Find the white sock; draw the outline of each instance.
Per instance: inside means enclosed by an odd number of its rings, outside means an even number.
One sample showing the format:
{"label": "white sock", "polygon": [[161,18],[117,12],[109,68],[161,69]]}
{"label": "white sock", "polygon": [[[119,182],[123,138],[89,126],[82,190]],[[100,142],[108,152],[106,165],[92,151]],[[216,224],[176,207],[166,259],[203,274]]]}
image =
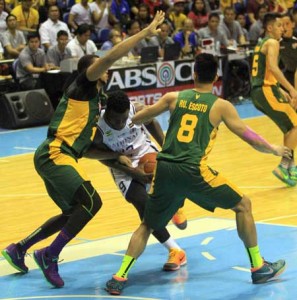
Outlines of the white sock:
{"label": "white sock", "polygon": [[168,249],[169,250],[173,248],[176,249],[181,249],[180,247],[173,238],[170,237],[167,241],[165,241],[162,245]]}

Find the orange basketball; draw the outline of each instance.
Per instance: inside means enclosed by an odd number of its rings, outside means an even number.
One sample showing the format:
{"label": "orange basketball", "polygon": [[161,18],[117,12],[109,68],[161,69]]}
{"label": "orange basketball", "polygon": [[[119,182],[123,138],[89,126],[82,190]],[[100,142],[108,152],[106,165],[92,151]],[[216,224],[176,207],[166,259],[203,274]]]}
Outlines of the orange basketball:
{"label": "orange basketball", "polygon": [[145,174],[146,173],[153,173],[156,165],[156,162],[157,152],[151,152],[153,153],[148,153],[141,157],[138,164],[141,165],[143,165]]}

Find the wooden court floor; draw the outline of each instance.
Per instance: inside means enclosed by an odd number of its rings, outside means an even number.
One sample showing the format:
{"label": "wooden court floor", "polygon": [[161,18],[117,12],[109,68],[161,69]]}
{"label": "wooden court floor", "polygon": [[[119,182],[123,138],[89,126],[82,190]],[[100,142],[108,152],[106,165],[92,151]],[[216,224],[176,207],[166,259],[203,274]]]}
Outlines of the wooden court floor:
{"label": "wooden court floor", "polygon": [[[264,154],[258,152],[229,132],[224,126],[220,126],[218,138],[210,156],[209,165],[221,172],[231,181],[240,187],[252,200],[254,217],[257,222],[263,221],[271,223],[290,225],[297,225],[297,187],[288,188],[272,175],[271,171],[276,167],[281,159],[272,155]],[[0,158],[0,203],[1,211],[0,226],[1,230],[0,249],[4,248],[12,242],[16,242],[25,237],[50,217],[59,214],[59,210],[47,195],[42,182],[34,169],[32,158],[33,154],[27,154]],[[82,159],[81,163],[98,191],[103,201],[103,206],[101,210],[72,243],[79,243],[83,240],[90,240],[117,235],[133,231],[139,225],[139,219],[133,207],[125,201],[117,190],[107,168],[93,160]],[[282,134],[274,124],[265,116],[244,120],[247,124],[272,143],[282,144]],[[189,219],[207,216],[213,216],[233,219],[235,213],[218,209],[214,214],[209,213],[187,201],[184,209]],[[46,246],[52,238],[40,243],[30,250]]]}

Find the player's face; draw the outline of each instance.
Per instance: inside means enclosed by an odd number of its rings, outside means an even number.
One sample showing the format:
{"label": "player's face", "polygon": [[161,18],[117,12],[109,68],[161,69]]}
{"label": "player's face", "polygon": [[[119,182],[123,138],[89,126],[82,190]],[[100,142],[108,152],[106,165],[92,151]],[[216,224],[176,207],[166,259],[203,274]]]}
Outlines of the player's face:
{"label": "player's face", "polygon": [[126,125],[129,114],[129,109],[127,109],[126,112],[122,113],[118,113],[111,110],[106,113],[105,115],[105,119],[109,126],[115,130],[122,130],[125,126]]}
{"label": "player's face", "polygon": [[294,22],[291,21],[290,17],[286,16],[282,18],[283,26],[283,36],[286,37],[292,37],[294,28]]}
{"label": "player's face", "polygon": [[275,22],[271,25],[272,27],[271,31],[272,37],[278,40],[281,38],[284,30],[283,29],[283,24],[281,19],[279,18],[277,18]]}

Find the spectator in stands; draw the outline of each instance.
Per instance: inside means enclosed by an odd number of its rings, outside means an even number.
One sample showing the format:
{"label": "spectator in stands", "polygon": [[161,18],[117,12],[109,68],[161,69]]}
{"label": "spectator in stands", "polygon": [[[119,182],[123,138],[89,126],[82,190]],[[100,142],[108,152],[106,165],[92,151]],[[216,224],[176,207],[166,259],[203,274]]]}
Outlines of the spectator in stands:
{"label": "spectator in stands", "polygon": [[110,26],[108,22],[110,6],[111,4],[111,0],[95,0],[95,1],[89,4],[91,11],[92,20],[94,25],[95,31],[95,32],[98,36],[100,30],[107,28],[111,27]]}
{"label": "spectator in stands", "polygon": [[241,13],[237,13],[236,18],[236,20],[240,25],[243,32],[244,37],[246,42],[248,43],[250,39],[249,37],[249,33],[247,29],[246,28],[246,18],[245,14],[240,12]]}
{"label": "spectator in stands", "polygon": [[176,33],[182,29],[185,21],[187,18],[188,17],[184,14],[185,4],[185,0],[174,0],[174,3],[172,11],[169,14],[169,18],[171,21],[173,25],[175,33]]}
{"label": "spectator in stands", "polygon": [[48,14],[49,10],[50,7],[56,5],[54,6],[58,6],[59,12],[59,16],[60,20],[63,14],[63,11],[60,6],[59,7],[60,1],[58,4],[58,0],[44,0],[44,2],[42,6],[41,4],[38,10],[39,14],[39,23],[41,24],[45,22],[48,18]]}
{"label": "spectator in stands", "polygon": [[198,30],[203,27],[206,27],[208,23],[208,15],[205,3],[205,0],[194,0],[189,13],[188,14],[188,18],[193,20],[194,27],[197,31]]}
{"label": "spectator in stands", "polygon": [[159,57],[164,57],[164,51],[165,45],[172,44],[174,44],[174,41],[170,35],[171,34],[170,25],[166,22],[160,25],[160,27],[161,31],[159,32],[157,36],[153,36],[152,38],[159,47]]}
{"label": "spectator in stands", "polygon": [[11,14],[9,14],[6,19],[7,29],[3,34],[2,36],[2,40],[3,46],[5,50],[5,58],[18,58],[21,51],[25,48],[26,44],[25,36],[24,35],[22,31],[18,30],[17,29],[17,20],[15,16]]}
{"label": "spectator in stands", "polygon": [[293,18],[293,20],[295,25],[294,26],[293,34],[296,38],[297,36],[297,7],[296,7],[294,8],[293,9],[291,13]]}
{"label": "spectator in stands", "polygon": [[70,11],[68,20],[68,24],[73,32],[77,30],[79,25],[84,24],[88,24],[89,26],[93,24],[92,22],[91,9],[88,0],[82,0],[78,3],[72,6]]}
{"label": "spectator in stands", "polygon": [[4,57],[4,49],[2,45],[1,38],[0,41],[0,59],[1,61]]}
{"label": "spectator in stands", "polygon": [[149,6],[147,4],[143,3],[142,2],[139,6],[138,14],[137,14],[136,18],[139,22],[141,30],[142,29],[149,25],[151,23],[152,19],[150,15],[150,13]]}
{"label": "spectator in stands", "polygon": [[28,44],[21,52],[19,56],[19,60],[17,65],[16,76],[18,79],[22,90],[30,90],[35,89],[43,87],[42,86],[39,76],[40,74],[49,70],[53,68],[53,65],[46,63],[46,56],[44,50],[40,49],[40,39],[38,33],[29,33],[27,38],[28,40]]}
{"label": "spectator in stands", "polygon": [[220,28],[224,33],[227,37],[230,46],[238,47],[237,46],[237,44],[242,44],[246,43],[246,42],[242,29],[240,25],[235,19],[235,12],[233,8],[231,7],[226,7],[224,11],[224,17],[222,21],[220,23]]}
{"label": "spectator in stands", "polygon": [[49,48],[46,54],[47,58],[47,62],[50,63],[55,66],[60,67],[60,64],[62,60],[67,59],[71,57],[71,53],[69,49],[67,48],[66,47],[68,43],[69,39],[69,36],[67,31],[61,30],[57,33],[57,43]]}
{"label": "spectator in stands", "polygon": [[218,0],[208,0],[208,4],[211,12],[215,12],[219,13],[220,11],[220,1]]}
{"label": "spectator in stands", "polygon": [[18,24],[18,29],[24,32],[25,36],[26,35],[30,32],[36,32],[38,27],[39,21],[39,14],[37,10],[33,8],[32,9],[33,1],[31,0],[22,0],[20,5],[16,6],[11,12],[12,14],[16,16]]}
{"label": "spectator in stands", "polygon": [[154,17],[156,10],[160,8],[160,7],[163,3],[164,2],[166,1],[164,0],[143,0],[142,2],[148,5],[150,12],[150,16],[153,17]]}
{"label": "spectator in stands", "polygon": [[193,21],[190,19],[185,19],[184,23],[182,25],[182,30],[176,33],[173,37],[174,42],[179,43],[181,47],[182,56],[185,57],[193,57],[195,54],[198,47],[198,35],[195,33],[194,28]]}
{"label": "spectator in stands", "polygon": [[219,26],[220,22],[220,17],[218,13],[214,12],[213,12],[209,14],[208,23],[207,27],[202,28],[197,31],[198,35],[200,39],[213,38],[214,38],[215,45],[226,47],[228,46],[228,41],[227,37],[223,31],[221,30]]}
{"label": "spectator in stands", "polygon": [[94,42],[90,39],[91,35],[91,30],[89,25],[87,24],[81,24],[77,29],[75,38],[70,41],[67,45],[67,47],[70,51],[72,57],[80,58],[85,55],[88,54],[94,54],[97,50],[97,48]]}
{"label": "spectator in stands", "polygon": [[40,39],[41,37],[41,43],[46,51],[52,46],[56,45],[57,43],[57,33],[61,30],[66,31],[68,34],[68,40],[72,39],[70,31],[67,24],[62,21],[59,20],[60,16],[60,12],[58,6],[54,5],[53,5],[49,7],[48,14],[48,20],[41,24],[41,25],[39,29]]}
{"label": "spectator in stands", "polygon": [[131,12],[130,7],[127,1],[128,0],[112,0],[109,16],[109,22],[112,26],[119,23],[124,27],[125,27],[130,20],[130,14]]}
{"label": "spectator in stands", "polygon": [[265,4],[259,6],[259,10],[257,14],[257,19],[251,26],[249,30],[249,35],[251,44],[252,43],[257,43],[259,38],[263,35],[264,31],[263,24],[264,15],[268,12],[268,6]]}
{"label": "spectator in stands", "polygon": [[269,10],[269,12],[274,12],[278,13],[285,14],[288,12],[288,9],[284,0],[268,0]]}
{"label": "spectator in stands", "polygon": [[8,15],[8,14],[5,10],[5,0],[0,0],[0,34],[4,32],[5,31],[7,27],[6,23],[6,19]]}
{"label": "spectator in stands", "polygon": [[249,20],[252,24],[255,22],[256,22],[260,5],[261,5],[265,4],[268,8],[269,5],[268,0],[251,0],[247,1],[247,12],[249,19]]}
{"label": "spectator in stands", "polygon": [[110,49],[117,44],[122,41],[122,34],[116,29],[111,29],[109,33],[109,39],[103,43],[100,50],[108,50]]}
{"label": "spectator in stands", "polygon": [[135,18],[138,14],[139,10],[139,7],[141,3],[145,3],[145,1],[139,0],[127,0],[128,4],[130,8],[131,14],[129,14],[133,17],[131,18]]}

